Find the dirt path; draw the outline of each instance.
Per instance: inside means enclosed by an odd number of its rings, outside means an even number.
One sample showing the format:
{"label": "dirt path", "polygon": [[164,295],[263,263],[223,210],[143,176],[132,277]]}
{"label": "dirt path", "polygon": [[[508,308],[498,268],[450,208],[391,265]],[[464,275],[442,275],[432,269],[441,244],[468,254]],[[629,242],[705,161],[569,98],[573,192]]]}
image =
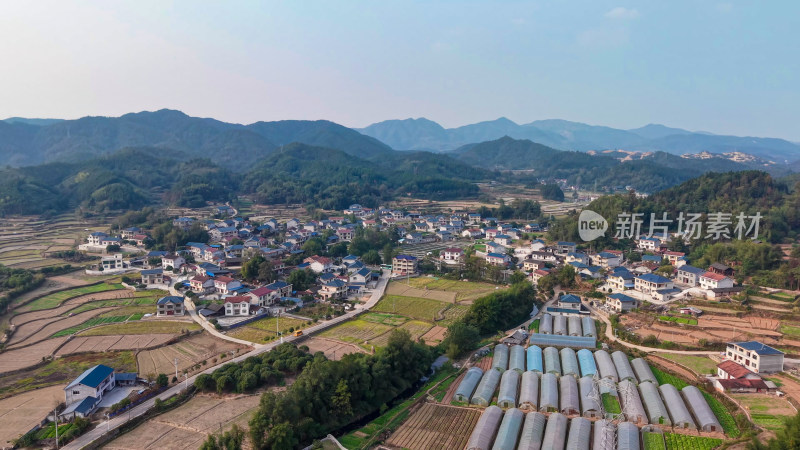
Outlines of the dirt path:
{"label": "dirt path", "polygon": [[673,372],[683,376],[689,379],[694,379],[698,378],[698,374],[695,373],[674,362],[664,358],[662,358],[657,355],[651,355],[646,358],[653,363],[670,372]]}
{"label": "dirt path", "polygon": [[795,401],[800,402],[800,383],[789,377],[785,375],[780,374],[776,374],[771,376],[781,381],[782,385],[780,390],[786,393],[790,397],[794,399]]}

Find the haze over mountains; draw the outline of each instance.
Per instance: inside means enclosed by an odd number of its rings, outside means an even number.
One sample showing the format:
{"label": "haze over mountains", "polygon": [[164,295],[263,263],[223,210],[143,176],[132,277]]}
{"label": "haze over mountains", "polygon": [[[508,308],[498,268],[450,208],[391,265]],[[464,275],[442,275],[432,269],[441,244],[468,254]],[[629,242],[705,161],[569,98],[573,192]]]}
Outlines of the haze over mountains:
{"label": "haze over mountains", "polygon": [[493,140],[506,136],[518,139],[526,139],[557,149],[582,151],[616,149],[643,152],[661,151],[678,155],[703,152],[720,153],[739,152],[782,163],[800,160],[800,145],[782,139],[772,138],[725,136],[701,132],[696,132],[654,124],[635,129],[625,130],[555,119],[535,121],[527,124],[518,124],[506,118],[483,122],[447,129],[435,122],[424,118],[417,119],[391,120],[376,123],[357,131],[375,138],[398,150],[425,150],[439,152],[452,151],[464,145]]}

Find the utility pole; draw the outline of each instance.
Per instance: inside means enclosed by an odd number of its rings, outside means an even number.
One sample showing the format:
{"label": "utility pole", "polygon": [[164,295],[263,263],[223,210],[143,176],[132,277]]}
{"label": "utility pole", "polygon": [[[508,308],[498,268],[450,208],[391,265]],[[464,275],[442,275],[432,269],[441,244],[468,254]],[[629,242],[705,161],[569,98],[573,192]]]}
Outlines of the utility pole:
{"label": "utility pole", "polygon": [[54,415],[55,429],[56,449],[60,448],[59,447],[58,428],[58,423],[57,408],[58,407],[54,408]]}
{"label": "utility pole", "polygon": [[178,380],[178,357],[174,358],[175,372],[175,379]]}

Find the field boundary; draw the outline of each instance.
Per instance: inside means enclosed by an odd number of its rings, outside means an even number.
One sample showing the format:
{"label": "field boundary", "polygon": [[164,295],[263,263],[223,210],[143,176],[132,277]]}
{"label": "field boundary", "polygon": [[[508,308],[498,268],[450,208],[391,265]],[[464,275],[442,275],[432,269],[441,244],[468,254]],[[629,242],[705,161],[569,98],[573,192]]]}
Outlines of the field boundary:
{"label": "field boundary", "polygon": [[[14,307],[14,311],[18,308],[26,305],[34,301],[53,294],[65,291],[83,287],[93,286],[105,283],[105,280],[101,280],[96,282],[83,285],[74,286],[70,286],[65,288],[54,290],[41,295],[33,297],[15,305]],[[71,297],[66,299],[57,305],[55,306],[57,307],[61,306],[64,302],[74,297]],[[53,309],[52,307],[47,309]]]}

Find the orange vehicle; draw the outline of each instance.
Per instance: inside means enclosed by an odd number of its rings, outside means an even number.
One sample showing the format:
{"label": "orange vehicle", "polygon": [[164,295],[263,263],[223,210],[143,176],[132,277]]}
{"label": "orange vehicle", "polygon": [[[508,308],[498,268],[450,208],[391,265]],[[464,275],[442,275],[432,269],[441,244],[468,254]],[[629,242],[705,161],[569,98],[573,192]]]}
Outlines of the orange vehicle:
{"label": "orange vehicle", "polygon": [[303,335],[303,331],[302,330],[298,330],[294,332],[294,336],[301,336]]}

